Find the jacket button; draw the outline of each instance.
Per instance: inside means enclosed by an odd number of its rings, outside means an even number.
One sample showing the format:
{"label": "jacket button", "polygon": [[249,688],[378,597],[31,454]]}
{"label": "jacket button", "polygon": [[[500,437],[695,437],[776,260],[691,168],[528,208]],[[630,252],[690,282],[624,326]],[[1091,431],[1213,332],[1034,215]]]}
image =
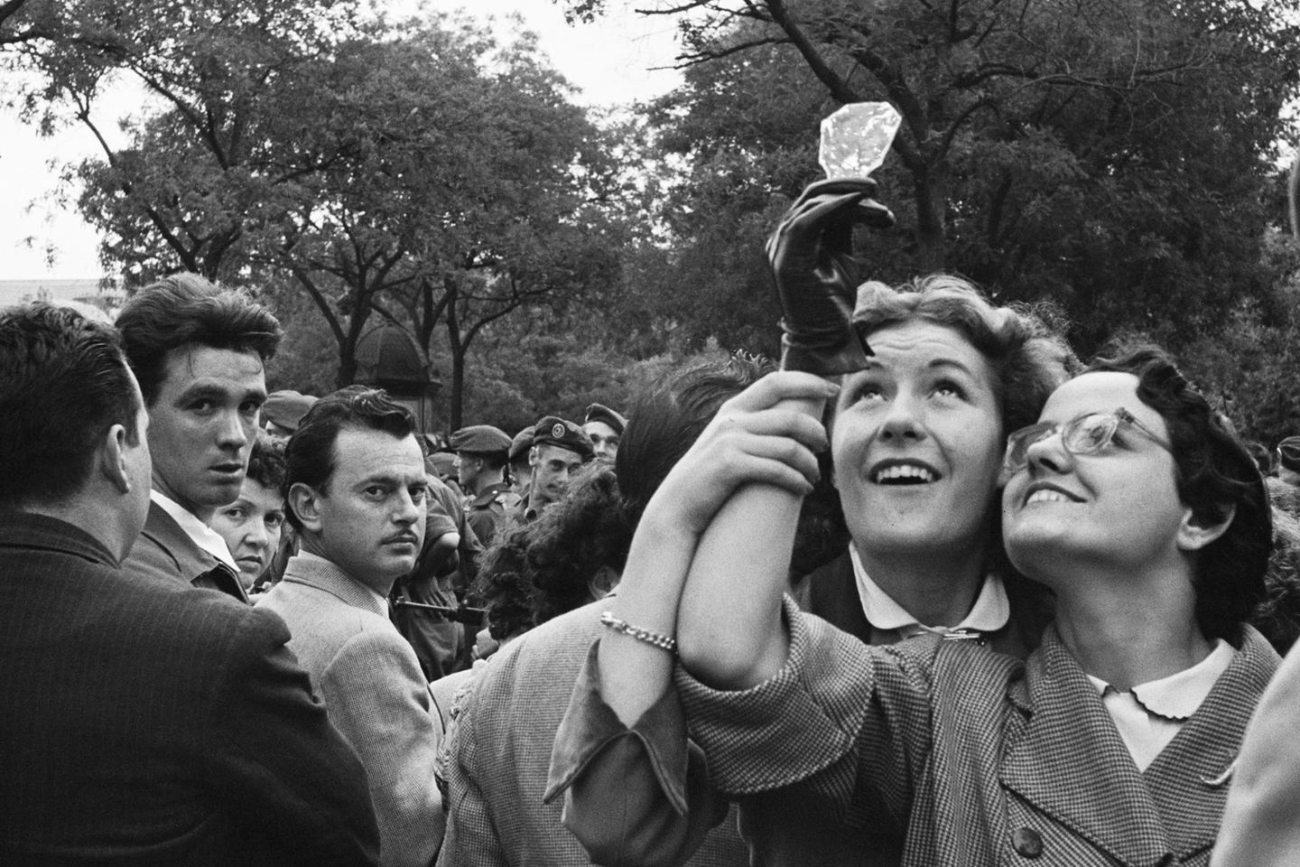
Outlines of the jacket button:
{"label": "jacket button", "polygon": [[1020,855],[1027,858],[1039,858],[1043,852],[1043,842],[1039,833],[1031,828],[1023,827],[1013,830],[1012,835],[1012,841],[1015,851]]}

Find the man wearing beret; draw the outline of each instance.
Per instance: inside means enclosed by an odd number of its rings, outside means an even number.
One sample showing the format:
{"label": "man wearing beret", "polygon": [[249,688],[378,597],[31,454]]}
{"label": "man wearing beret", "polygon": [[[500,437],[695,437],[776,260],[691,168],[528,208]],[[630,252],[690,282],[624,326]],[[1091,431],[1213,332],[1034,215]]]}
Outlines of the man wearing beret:
{"label": "man wearing beret", "polygon": [[592,442],[595,458],[612,463],[615,458],[621,438],[626,426],[626,420],[621,414],[599,403],[594,403],[587,407],[583,429]]}
{"label": "man wearing beret", "polygon": [[591,440],[578,424],[553,416],[547,416],[536,423],[529,460],[532,472],[529,500],[523,515],[525,522],[535,519],[545,507],[562,498],[572,475],[593,458],[594,452]]}
{"label": "man wearing beret", "polygon": [[287,440],[297,429],[302,418],[318,399],[314,396],[305,395],[293,390],[283,390],[270,393],[262,407],[263,428],[270,437],[282,441]]}
{"label": "man wearing beret", "polygon": [[504,476],[511,440],[503,431],[490,425],[475,425],[462,428],[451,435],[450,445],[457,455],[459,483],[470,499],[466,509],[466,517],[476,536],[485,548],[491,544],[503,522],[507,511],[518,503],[518,499],[510,490]]}

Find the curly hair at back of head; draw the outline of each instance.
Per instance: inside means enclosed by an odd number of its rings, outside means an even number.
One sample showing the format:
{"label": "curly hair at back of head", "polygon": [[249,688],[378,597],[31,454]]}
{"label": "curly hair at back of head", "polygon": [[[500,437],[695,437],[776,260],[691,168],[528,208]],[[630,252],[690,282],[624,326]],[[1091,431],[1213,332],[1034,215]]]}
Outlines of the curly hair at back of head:
{"label": "curly hair at back of head", "polygon": [[[1300,517],[1274,500],[1273,508],[1274,544],[1265,578],[1265,591],[1262,599],[1254,608],[1250,621],[1274,647],[1280,655],[1285,655],[1300,636]],[[1270,494],[1275,489],[1270,485]]]}
{"label": "curly hair at back of head", "polygon": [[183,273],[170,276],[145,287],[127,301],[116,320],[127,357],[138,380],[147,406],[152,406],[157,399],[165,374],[168,353],[191,344],[241,352],[255,352],[264,363],[273,357],[283,336],[279,322],[271,312],[242,293],[223,288],[195,274]]}
{"label": "curly hair at back of head", "polygon": [[571,481],[564,498],[545,509],[533,523],[509,525],[486,553],[470,596],[487,606],[490,632],[496,639],[509,638],[591,600],[592,585],[605,572],[621,573],[639,518],[659,485],[712,419],[722,404],[773,369],[771,361],[739,355],[724,360],[703,362],[665,376],[635,402],[612,470],[607,463],[593,462]]}
{"label": "curly hair at back of head", "polygon": [[274,440],[263,433],[258,433],[251,449],[245,477],[276,493],[281,491],[286,473],[285,442]]}

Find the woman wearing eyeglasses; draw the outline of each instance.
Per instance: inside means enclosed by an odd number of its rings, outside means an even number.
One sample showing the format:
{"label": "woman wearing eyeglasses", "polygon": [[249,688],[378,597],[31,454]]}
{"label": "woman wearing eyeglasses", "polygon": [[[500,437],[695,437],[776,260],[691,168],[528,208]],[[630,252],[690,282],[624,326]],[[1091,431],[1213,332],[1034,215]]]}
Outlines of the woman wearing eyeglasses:
{"label": "woman wearing eyeglasses", "polygon": [[[1245,724],[1279,658],[1245,619],[1260,595],[1272,537],[1263,481],[1243,445],[1161,353],[1145,350],[1097,365],[1052,393],[1037,424],[1012,434],[1003,466],[1002,520],[1007,553],[1018,570],[1055,592],[1056,621],[1026,662],[974,643],[928,635],[886,648],[868,647],[780,598],[780,569],[692,574],[691,597],[725,610],[704,633],[687,617],[678,624],[679,694],[714,783],[769,824],[782,821],[767,805],[794,796],[854,827],[898,821],[908,828],[902,864],[935,867],[1029,863],[1061,865],[1207,864]],[[695,792],[664,771],[665,792],[679,792],[680,823],[696,822]],[[577,811],[601,789],[598,772],[570,800]],[[747,581],[758,606],[737,599],[734,589]],[[779,530],[753,515],[756,538]],[[716,487],[707,503],[721,505],[730,492]]]}

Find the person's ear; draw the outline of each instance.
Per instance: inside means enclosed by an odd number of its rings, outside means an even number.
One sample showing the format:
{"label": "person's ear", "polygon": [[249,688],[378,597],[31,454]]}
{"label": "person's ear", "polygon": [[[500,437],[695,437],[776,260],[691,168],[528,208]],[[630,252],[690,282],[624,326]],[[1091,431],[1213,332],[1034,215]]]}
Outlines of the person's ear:
{"label": "person's ear", "polygon": [[288,507],[292,509],[305,530],[318,534],[321,532],[320,500],[321,496],[314,488],[304,483],[299,482],[292,485],[288,492]]}
{"label": "person's ear", "polygon": [[101,443],[97,453],[97,461],[99,470],[110,483],[122,494],[131,493],[132,483],[125,451],[129,447],[126,428],[119,423],[110,426]]}
{"label": "person's ear", "polygon": [[1221,519],[1209,521],[1203,518],[1198,518],[1190,507],[1186,508],[1180,525],[1177,539],[1180,550],[1188,552],[1201,550],[1222,536],[1230,526],[1236,514],[1236,505],[1227,508]]}

